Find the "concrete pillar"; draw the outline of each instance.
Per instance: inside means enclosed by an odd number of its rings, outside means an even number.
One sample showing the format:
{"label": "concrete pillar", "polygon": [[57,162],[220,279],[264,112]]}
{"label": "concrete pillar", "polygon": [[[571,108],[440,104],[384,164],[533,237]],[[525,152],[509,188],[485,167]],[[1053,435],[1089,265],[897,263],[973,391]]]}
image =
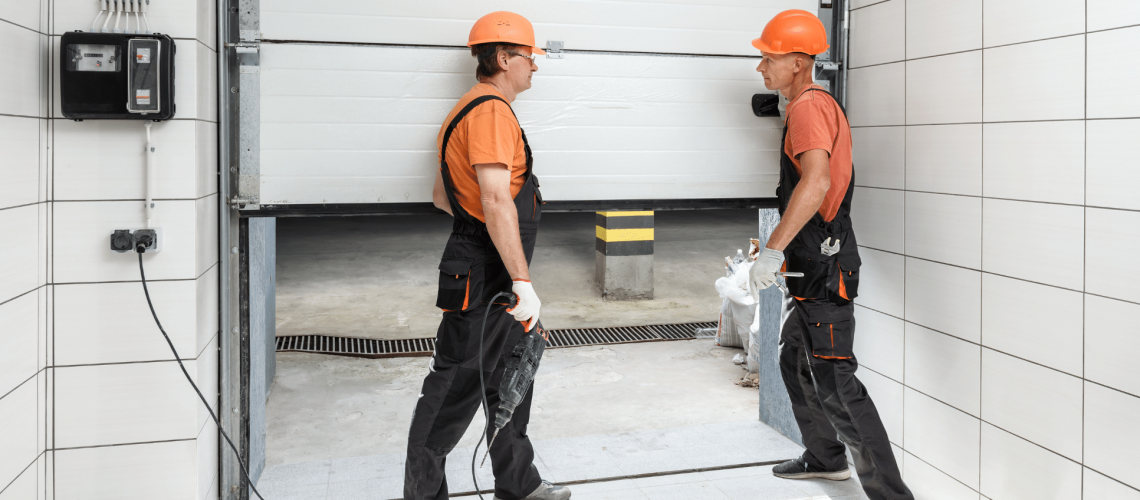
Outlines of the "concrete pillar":
{"label": "concrete pillar", "polygon": [[[779,367],[779,340],[780,330],[785,313],[785,298],[783,293],[776,285],[760,292],[759,309],[759,331],[753,334],[751,342],[759,344],[759,417],[761,421],[780,432],[795,442],[802,444],[802,437],[793,415],[790,400]],[[759,238],[761,247],[765,246],[773,231],[780,221],[778,209],[759,209]]]}
{"label": "concrete pillar", "polygon": [[653,267],[654,211],[611,211],[596,213],[596,284],[605,300],[647,300],[653,298],[654,282]]}

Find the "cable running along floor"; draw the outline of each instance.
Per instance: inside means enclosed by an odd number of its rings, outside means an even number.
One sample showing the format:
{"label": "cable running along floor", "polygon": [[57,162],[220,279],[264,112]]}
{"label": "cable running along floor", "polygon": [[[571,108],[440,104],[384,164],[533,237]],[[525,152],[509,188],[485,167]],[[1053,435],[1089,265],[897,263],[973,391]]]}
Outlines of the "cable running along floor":
{"label": "cable running along floor", "polygon": [[[427,357],[434,352],[435,338],[427,338],[387,340],[321,335],[301,335],[276,337],[276,352],[304,352],[372,358],[411,357]],[[690,323],[623,327],[567,329],[549,330],[548,348],[580,347],[584,346],[697,339],[695,331],[702,328],[716,328],[716,322]]]}

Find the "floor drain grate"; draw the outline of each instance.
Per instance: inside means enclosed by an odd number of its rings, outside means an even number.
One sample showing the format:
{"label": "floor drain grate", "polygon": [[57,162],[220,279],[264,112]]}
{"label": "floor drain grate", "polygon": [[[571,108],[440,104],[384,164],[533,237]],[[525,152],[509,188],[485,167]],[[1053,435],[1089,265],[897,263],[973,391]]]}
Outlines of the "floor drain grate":
{"label": "floor drain grate", "polygon": [[[316,335],[276,337],[276,352],[305,352],[375,358],[428,356],[434,352],[435,338],[387,340]],[[578,347],[594,345],[616,344],[695,339],[695,329],[717,327],[715,322],[604,328],[561,329],[549,331],[550,337],[548,348]]]}

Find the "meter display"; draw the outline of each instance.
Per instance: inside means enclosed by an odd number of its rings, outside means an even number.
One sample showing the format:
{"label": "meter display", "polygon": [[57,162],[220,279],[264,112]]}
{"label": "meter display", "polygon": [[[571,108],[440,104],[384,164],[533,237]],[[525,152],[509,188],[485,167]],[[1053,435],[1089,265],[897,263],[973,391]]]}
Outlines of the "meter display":
{"label": "meter display", "polygon": [[67,47],[68,69],[72,71],[111,72],[118,71],[120,65],[119,46],[115,45],[89,44],[72,44]]}

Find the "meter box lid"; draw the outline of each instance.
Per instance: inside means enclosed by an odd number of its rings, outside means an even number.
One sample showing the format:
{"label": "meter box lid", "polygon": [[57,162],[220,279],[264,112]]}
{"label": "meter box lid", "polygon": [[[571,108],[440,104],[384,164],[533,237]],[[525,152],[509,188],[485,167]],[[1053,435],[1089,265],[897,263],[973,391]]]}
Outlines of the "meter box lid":
{"label": "meter box lid", "polygon": [[60,65],[59,69],[61,110],[64,117],[72,119],[107,119],[166,120],[174,117],[175,42],[169,36],[160,34],[135,34],[68,32],[62,35]]}

